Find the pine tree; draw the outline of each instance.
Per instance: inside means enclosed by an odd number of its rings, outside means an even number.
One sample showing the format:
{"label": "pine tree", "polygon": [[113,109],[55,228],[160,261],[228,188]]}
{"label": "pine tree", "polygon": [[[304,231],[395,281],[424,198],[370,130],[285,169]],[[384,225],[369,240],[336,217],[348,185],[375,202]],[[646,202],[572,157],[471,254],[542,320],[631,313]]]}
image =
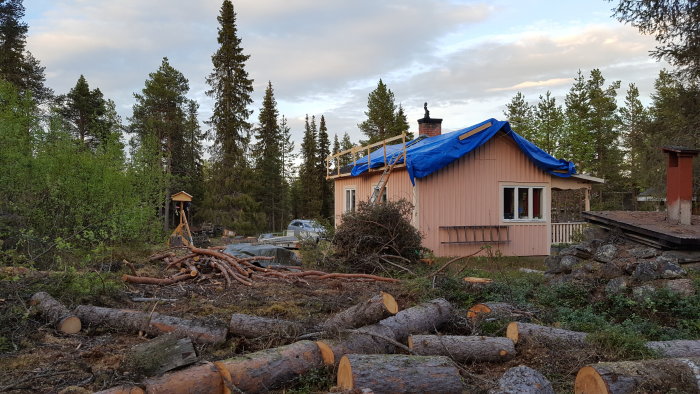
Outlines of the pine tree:
{"label": "pine tree", "polygon": [[393,93],[380,79],[376,89],[369,94],[368,99],[368,110],[364,112],[368,119],[357,125],[359,129],[368,137],[368,141],[362,141],[361,144],[369,144],[398,135],[408,130],[408,124],[402,107],[397,111]]}
{"label": "pine tree", "polygon": [[184,96],[189,90],[188,82],[184,75],[170,65],[167,58],[163,58],[161,65],[157,71],[149,74],[149,79],[145,81],[145,86],[140,94],[134,94],[136,102],[133,107],[133,115],[131,119],[131,128],[137,135],[140,149],[150,153],[154,157],[152,163],[161,168],[163,173],[163,184],[162,189],[164,230],[168,231],[170,218],[170,196],[176,183],[174,176],[182,174],[182,170],[185,142],[185,132],[187,121],[187,107],[189,100]]}
{"label": "pine tree", "polygon": [[114,131],[115,125],[109,115],[107,106],[108,102],[104,98],[102,93],[98,88],[91,90],[88,83],[82,74],[76,84],[67,94],[58,98],[59,105],[58,111],[67,123],[67,127],[75,137],[85,146],[95,149],[106,141],[111,139],[110,134]]}
{"label": "pine tree", "polygon": [[261,109],[258,116],[258,125],[255,136],[256,142],[253,149],[254,169],[255,178],[257,182],[254,189],[256,200],[261,203],[262,210],[265,214],[267,219],[266,229],[273,231],[281,229],[283,222],[282,217],[285,207],[286,182],[284,181],[282,146],[281,134],[278,123],[278,111],[271,82],[268,82]]}
{"label": "pine tree", "polygon": [[653,147],[652,148],[651,133],[648,132],[650,119],[648,110],[644,107],[639,98],[639,91],[635,84],[630,84],[626,95],[624,107],[620,108],[621,131],[623,143],[625,150],[625,164],[626,169],[629,174],[631,184],[635,192],[639,192],[651,185],[648,178],[649,170],[648,165],[652,163],[651,159]]}
{"label": "pine tree", "polygon": [[245,63],[251,55],[245,55],[241,46],[241,39],[237,36],[236,15],[231,0],[224,0],[220,13],[217,19],[220,25],[218,32],[218,42],[220,46],[216,53],[212,56],[213,71],[207,78],[207,82],[211,88],[206,94],[215,100],[212,115],[208,123],[214,132],[214,151],[220,178],[224,193],[233,193],[241,191],[241,187],[244,183],[241,174],[249,167],[246,157],[250,140],[251,126],[247,119],[253,112],[246,107],[252,103],[253,80],[249,78],[245,68]]}
{"label": "pine tree", "polygon": [[325,117],[322,115],[320,120],[317,145],[318,149],[317,154],[317,161],[316,168],[318,173],[317,176],[319,187],[320,208],[319,215],[322,218],[329,218],[332,216],[333,204],[333,198],[332,185],[330,181],[326,180],[326,159],[330,154],[330,143],[325,120]]}
{"label": "pine tree", "polygon": [[564,125],[564,115],[561,106],[557,106],[555,98],[551,96],[551,92],[547,91],[545,96],[540,95],[539,101],[533,109],[534,121],[534,133],[535,137],[533,142],[542,149],[552,155],[558,156],[560,152],[559,148],[561,141],[562,132]]}
{"label": "pine tree", "polygon": [[606,179],[605,190],[618,190],[622,185],[620,166],[622,159],[622,154],[619,148],[619,138],[620,134],[617,107],[617,90],[620,86],[620,81],[615,81],[606,87],[604,78],[599,69],[593,69],[587,84],[587,94],[590,111],[588,121],[591,134],[591,141],[595,149],[595,160],[592,167],[593,173]]}
{"label": "pine tree", "polygon": [[5,80],[15,85],[21,93],[30,92],[36,100],[42,102],[51,97],[52,91],[44,85],[45,80],[44,69],[33,55],[25,49],[26,43],[26,35],[28,31],[28,25],[20,20],[24,17],[25,9],[21,0],[1,0],[0,5],[0,78]]}
{"label": "pine tree", "polygon": [[521,135],[528,140],[534,140],[533,113],[533,109],[531,105],[527,103],[524,95],[518,91],[509,104],[506,104],[506,108],[504,114],[514,131]]}

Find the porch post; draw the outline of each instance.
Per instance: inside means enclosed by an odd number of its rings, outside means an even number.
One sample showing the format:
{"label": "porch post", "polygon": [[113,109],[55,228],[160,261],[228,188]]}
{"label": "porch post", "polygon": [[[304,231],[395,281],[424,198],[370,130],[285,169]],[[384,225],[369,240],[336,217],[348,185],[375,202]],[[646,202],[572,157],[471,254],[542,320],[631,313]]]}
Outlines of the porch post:
{"label": "porch post", "polygon": [[590,193],[591,189],[589,185],[588,187],[584,189],[584,207],[585,211],[589,211],[591,210],[590,205]]}

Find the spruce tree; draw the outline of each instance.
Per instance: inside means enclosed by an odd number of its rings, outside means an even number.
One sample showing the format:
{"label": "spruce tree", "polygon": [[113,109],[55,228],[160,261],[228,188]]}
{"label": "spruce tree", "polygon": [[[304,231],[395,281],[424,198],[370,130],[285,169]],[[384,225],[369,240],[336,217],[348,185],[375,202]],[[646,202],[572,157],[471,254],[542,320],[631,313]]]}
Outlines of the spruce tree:
{"label": "spruce tree", "polygon": [[582,173],[588,172],[589,174],[593,169],[593,163],[595,159],[594,145],[590,142],[588,120],[590,109],[588,103],[588,94],[586,86],[586,80],[581,70],[579,70],[575,79],[574,83],[565,97],[565,127],[563,140],[566,142],[562,147],[561,151],[564,158],[575,161],[577,172]]}
{"label": "spruce tree", "polygon": [[624,105],[620,110],[621,130],[623,145],[625,149],[625,164],[626,170],[629,174],[630,181],[632,188],[635,192],[639,192],[648,187],[651,183],[647,176],[649,172],[647,167],[650,163],[651,133],[648,132],[650,118],[648,110],[644,107],[639,98],[639,91],[635,84],[631,83],[628,88]]}
{"label": "spruce tree", "polygon": [[307,113],[305,123],[305,130],[301,146],[301,166],[299,172],[299,188],[303,197],[299,204],[299,214],[305,218],[314,218],[319,215],[321,206],[320,191],[321,186],[318,181],[318,172],[317,165],[318,161],[317,128],[314,115],[310,121]]}
{"label": "spruce tree", "polygon": [[295,175],[296,169],[295,161],[297,156],[295,153],[295,143],[291,135],[291,130],[288,125],[286,117],[283,115],[280,122],[280,137],[282,150],[281,151],[283,167],[283,177],[288,184],[290,185]]}
{"label": "spruce tree", "polygon": [[[341,141],[340,151],[344,151],[352,149],[354,145],[353,144],[348,133],[345,132]],[[344,155],[340,157],[340,163],[341,167],[348,165],[353,162],[353,158],[351,154],[347,154],[349,155]]]}
{"label": "spruce tree", "polygon": [[322,114],[320,121],[318,134],[317,153],[317,161],[316,168],[318,173],[317,177],[319,185],[319,197],[321,202],[319,215],[323,218],[329,218],[332,216],[333,204],[333,195],[331,182],[326,179],[326,159],[330,154],[330,143],[325,118]]}
{"label": "spruce tree", "polygon": [[589,119],[590,142],[595,146],[595,160],[592,167],[592,172],[597,176],[607,179],[604,188],[609,191],[619,191],[622,185],[622,177],[620,165],[622,161],[622,154],[618,145],[620,133],[617,106],[617,90],[620,86],[620,81],[614,81],[609,85],[605,87],[605,79],[598,68],[591,71],[587,86],[588,103],[590,108]]}
{"label": "spruce tree", "polygon": [[261,109],[258,116],[258,125],[255,136],[256,142],[253,148],[254,171],[256,182],[254,190],[256,199],[261,205],[262,211],[267,219],[266,230],[276,231],[282,228],[283,222],[282,217],[285,207],[286,184],[283,171],[283,151],[281,135],[278,123],[278,111],[271,82],[268,82]]}
{"label": "spruce tree", "polygon": [[521,135],[525,138],[532,141],[534,139],[533,114],[533,109],[531,105],[527,103],[524,95],[518,91],[509,104],[506,104],[506,110],[504,111],[504,115],[515,132]]}
{"label": "spruce tree", "polygon": [[369,94],[366,115],[368,118],[357,126],[364,133],[368,140],[360,142],[363,144],[369,144],[398,135],[409,129],[402,106],[397,112],[397,107],[394,100],[394,94],[380,78],[376,89]]}
{"label": "spruce tree", "polygon": [[26,35],[28,31],[28,25],[21,20],[24,16],[25,10],[21,0],[0,0],[0,77],[16,86],[21,93],[30,92],[37,101],[44,101],[52,96],[52,91],[44,85],[45,80],[44,69],[39,62],[30,52],[26,51]]}

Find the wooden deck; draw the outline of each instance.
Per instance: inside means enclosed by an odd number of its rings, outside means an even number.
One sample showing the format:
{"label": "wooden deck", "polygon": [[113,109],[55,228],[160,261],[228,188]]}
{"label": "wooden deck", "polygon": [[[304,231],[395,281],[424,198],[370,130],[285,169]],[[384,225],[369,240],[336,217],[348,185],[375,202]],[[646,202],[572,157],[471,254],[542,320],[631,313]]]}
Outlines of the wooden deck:
{"label": "wooden deck", "polygon": [[673,249],[700,249],[700,216],[692,216],[691,225],[676,225],[668,222],[666,212],[622,211],[589,211],[582,214],[586,220],[610,229],[620,229],[627,237],[646,244],[659,247]]}

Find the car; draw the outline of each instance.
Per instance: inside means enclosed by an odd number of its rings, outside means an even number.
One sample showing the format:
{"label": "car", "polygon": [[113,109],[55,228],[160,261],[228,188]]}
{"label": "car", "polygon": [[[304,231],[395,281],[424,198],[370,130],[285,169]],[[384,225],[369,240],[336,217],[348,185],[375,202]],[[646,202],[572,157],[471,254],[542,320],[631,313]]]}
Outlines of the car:
{"label": "car", "polygon": [[300,239],[306,239],[310,238],[316,240],[322,238],[325,232],[325,228],[317,222],[313,220],[299,219],[295,219],[290,222],[287,229],[287,236],[294,236]]}

